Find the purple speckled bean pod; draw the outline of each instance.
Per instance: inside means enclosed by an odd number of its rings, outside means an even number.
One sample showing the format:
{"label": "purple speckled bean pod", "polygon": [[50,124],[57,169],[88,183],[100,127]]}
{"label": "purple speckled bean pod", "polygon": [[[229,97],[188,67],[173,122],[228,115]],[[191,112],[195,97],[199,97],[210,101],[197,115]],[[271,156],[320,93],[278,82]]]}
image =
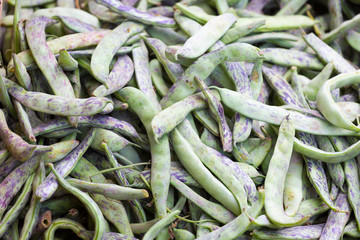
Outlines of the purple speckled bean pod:
{"label": "purple speckled bean pod", "polygon": [[343,193],[340,193],[337,198],[335,202],[335,205],[340,209],[344,211],[349,211],[347,212],[340,212],[330,211],[329,215],[320,237],[319,240],[325,240],[340,239],[340,238],[345,227],[350,217],[351,206],[350,205],[347,198],[347,195]]}
{"label": "purple speckled bean pod", "polygon": [[[126,136],[134,138],[140,140],[142,140],[134,127],[129,123],[125,121],[122,121],[113,117],[99,114],[100,115],[88,116],[83,116],[79,117],[78,126],[82,127],[83,126],[89,126],[111,130],[117,132]],[[59,119],[54,119],[47,122],[42,123],[33,128],[33,131],[36,136],[54,131],[71,127],[71,125],[63,118],[57,118]]]}
{"label": "purple speckled bean pod", "polygon": [[87,116],[96,114],[102,111],[106,107],[110,104],[112,105],[112,101],[110,99],[103,97],[93,97],[81,99],[79,98],[74,98],[63,96],[56,96],[44,93],[38,92],[27,91],[12,81],[4,78],[4,80],[8,88],[9,94],[22,104],[30,109],[41,112],[63,116]]}
{"label": "purple speckled bean pod", "polygon": [[94,26],[94,25],[84,22],[79,19],[74,17],[62,16],[56,16],[52,18],[58,20],[66,27],[66,28],[74,32],[78,33],[87,32],[96,31],[99,29]]}
{"label": "purple speckled bean pod", "polygon": [[[103,30],[101,31],[82,33],[67,35],[50,41],[46,43],[53,54],[58,54],[61,49],[70,50],[74,49],[90,47],[96,45],[101,41],[103,37],[111,32],[110,30]],[[22,63],[27,67],[29,67],[35,63],[35,60],[30,50],[25,51],[21,52],[17,55]],[[7,69],[11,75],[14,71],[14,65],[12,59],[8,64]]]}
{"label": "purple speckled bean pod", "polygon": [[139,88],[152,102],[156,107],[159,110],[161,110],[161,107],[158,102],[157,99],[156,93],[152,84],[150,69],[149,64],[149,58],[148,51],[143,40],[141,41],[140,42],[141,46],[132,50],[132,55],[134,63],[135,71],[135,76],[137,84]]}
{"label": "purple speckled bean pod", "polygon": [[29,144],[20,137],[20,136],[13,132],[9,129],[6,121],[5,116],[2,110],[0,110],[0,137],[3,141],[5,145],[5,146],[9,151],[13,157],[22,162],[26,161],[32,157],[32,156],[51,151],[51,146],[41,146],[33,145]]}
{"label": "purple speckled bean pod", "polygon": [[[252,97],[252,94],[250,86],[250,82],[244,68],[244,64],[240,62],[226,62],[219,65],[228,73],[228,74],[233,81],[236,91],[241,93],[250,98]],[[242,116],[238,113],[235,113],[234,118],[234,124],[232,133],[233,141],[234,146],[239,142],[245,141],[249,136],[251,131],[252,120],[248,118]],[[211,50],[215,50],[225,46],[221,41],[217,41],[211,48]]]}
{"label": "purple speckled bean pod", "polygon": [[120,48],[130,37],[135,35],[143,31],[144,27],[142,24],[138,24],[130,21],[125,21],[119,25],[101,40],[95,49],[93,54],[91,60],[90,66],[92,75],[100,82],[104,84],[107,90],[109,88],[108,83],[110,81],[114,79],[109,79],[109,70],[111,61],[116,53]]}
{"label": "purple speckled bean pod", "polygon": [[[75,95],[70,81],[60,66],[57,62],[55,57],[53,53],[47,44],[46,39],[45,30],[46,26],[54,24],[56,22],[52,19],[45,17],[37,17],[28,21],[27,21],[25,29],[27,40],[29,47],[38,66],[44,75],[48,83],[54,94],[60,96],[70,99],[75,98]],[[69,117],[70,122],[75,126],[77,121],[75,117]]]}
{"label": "purple speckled bean pod", "polygon": [[153,25],[165,27],[176,27],[176,25],[175,21],[171,18],[159,16],[155,16],[149,13],[140,11],[133,7],[124,5],[119,1],[113,0],[96,0],[96,2],[104,5],[108,7],[113,11],[118,13],[128,19],[140,22],[149,25]]}
{"label": "purple speckled bean pod", "polygon": [[184,120],[189,113],[195,110],[204,109],[208,106],[206,101],[202,93],[196,93],[198,94],[191,95],[176,103],[167,108],[160,112],[152,119],[151,124],[152,130],[154,134],[156,142],[160,138],[165,134],[170,132],[179,124]]}
{"label": "purple speckled bean pod", "polygon": [[176,82],[178,78],[183,72],[184,71],[180,64],[169,61],[165,55],[165,51],[167,47],[161,40],[154,38],[143,38],[146,44],[152,49],[155,54],[157,58],[164,68],[170,79],[173,83]]}
{"label": "purple speckled bean pod", "polygon": [[[329,193],[327,181],[324,168],[321,162],[304,156],[307,172],[310,180],[313,185],[324,202],[326,202],[332,210],[337,210],[337,209],[332,200]],[[309,108],[308,106],[303,106],[295,92],[288,83],[281,76],[274,73],[267,67],[262,67],[263,71],[265,75],[267,81],[272,88],[278,95],[284,104],[293,105],[298,107],[302,107]],[[314,147],[317,147],[315,136],[308,133],[298,132],[299,138],[302,142]]]}
{"label": "purple speckled bean pod", "polygon": [[174,15],[174,9],[172,7],[168,6],[160,6],[156,7],[153,7],[148,9],[148,13],[150,13],[156,16],[162,16],[172,18]]}
{"label": "purple speckled bean pod", "polygon": [[284,239],[317,239],[319,238],[321,234],[325,224],[316,224],[318,225],[300,226],[287,228],[276,230],[257,230],[253,231],[253,235],[251,235],[260,239],[279,239],[277,238]]}
{"label": "purple speckled bean pod", "polygon": [[234,43],[235,44],[230,44],[221,48],[206,54],[202,56],[186,69],[179,77],[178,81],[170,88],[168,92],[163,98],[160,103],[163,107],[167,107],[176,102],[194,93],[198,88],[194,81],[194,76],[197,75],[202,79],[206,79],[212,73],[216,66],[223,62],[246,61],[255,61],[260,58],[262,58],[262,56],[259,49],[253,46],[248,44],[244,44]]}
{"label": "purple speckled bean pod", "polygon": [[40,156],[35,156],[28,160],[27,162],[23,163],[15,169],[9,174],[6,177],[0,184],[0,215],[1,217],[8,206],[10,202],[19,191],[25,182],[36,169],[38,165],[41,158]]}
{"label": "purple speckled bean pod", "polygon": [[133,75],[134,71],[134,66],[132,61],[130,57],[126,55],[122,55],[124,56],[119,56],[112,70],[108,76],[108,80],[107,85],[108,85],[108,89],[103,85],[101,85],[94,89],[91,93],[92,96],[100,97],[109,95],[119,90],[127,84]]}
{"label": "purple speckled bean pod", "polygon": [[1,164],[0,173],[0,182],[12,171],[21,164],[21,162],[17,160],[13,157],[11,155],[5,162]]}
{"label": "purple speckled bean pod", "polygon": [[339,73],[348,73],[356,71],[357,70],[338,53],[319,38],[315,35],[316,34],[311,33],[305,36],[304,35],[304,39],[309,46],[315,51],[318,56],[324,63],[328,63],[332,62],[334,65],[334,69]]}
{"label": "purple speckled bean pod", "polygon": [[294,66],[301,68],[307,68],[317,70],[321,70],[325,67],[324,66],[318,59],[315,55],[301,51],[293,50],[278,48],[263,48],[265,49],[261,49],[263,53],[265,58],[264,61],[270,62],[281,66],[285,66],[289,67]]}
{"label": "purple speckled bean pod", "polygon": [[[354,212],[355,218],[358,224],[360,223],[360,188],[358,168],[356,160],[353,158],[346,161],[344,163],[344,170],[347,186],[348,200]],[[342,151],[349,147],[350,145],[347,140],[343,137],[332,137],[331,139],[334,145],[334,148],[338,151]],[[350,138],[348,139],[352,142],[350,143],[356,143],[358,140],[355,138]]]}
{"label": "purple speckled bean pod", "polygon": [[223,147],[223,151],[228,152],[232,152],[233,147],[232,136],[231,130],[226,121],[226,119],[223,106],[216,96],[209,90],[207,86],[202,79],[197,76],[194,77],[196,83],[198,84],[208,103],[210,111],[213,116],[217,122],[218,124],[221,142]]}
{"label": "purple speckled bean pod", "polygon": [[[96,132],[95,127],[88,132],[86,136],[76,149],[75,149],[61,161],[55,166],[56,171],[62,176],[65,177],[69,175],[71,171],[76,165],[76,164],[89,147],[94,137]],[[50,198],[54,193],[58,187],[58,183],[54,174],[51,172],[39,186],[36,191],[36,195],[39,197],[41,202],[42,202]]]}

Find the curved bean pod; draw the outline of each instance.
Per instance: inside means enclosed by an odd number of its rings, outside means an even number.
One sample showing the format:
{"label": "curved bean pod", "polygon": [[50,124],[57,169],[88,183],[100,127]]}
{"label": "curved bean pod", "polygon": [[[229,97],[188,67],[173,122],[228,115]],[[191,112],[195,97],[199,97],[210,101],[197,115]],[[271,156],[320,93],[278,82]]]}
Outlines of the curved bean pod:
{"label": "curved bean pod", "polygon": [[176,59],[180,58],[184,58],[193,59],[197,58],[203,54],[217,41],[221,38],[236,21],[236,17],[229,13],[225,13],[213,18],[209,21],[185,42],[183,46],[176,52],[175,57]]}
{"label": "curved bean pod", "polygon": [[[76,164],[89,147],[94,138],[96,131],[97,130],[93,128],[88,132],[86,136],[76,149],[68,155],[59,163],[55,167],[58,175],[65,177],[70,174],[71,170],[76,166]],[[36,191],[36,195],[39,197],[41,202],[42,202],[50,198],[54,193],[58,187],[58,183],[56,175],[51,172],[39,186]]]}
{"label": "curved bean pod", "polygon": [[295,129],[292,123],[289,119],[285,118],[280,126],[279,133],[275,147],[274,152],[270,161],[269,167],[266,175],[265,182],[265,206],[266,214],[272,222],[278,225],[283,226],[287,226],[305,222],[306,219],[302,218],[291,217],[286,214],[283,208],[283,195],[285,184],[286,175],[289,165],[292,152],[293,140],[295,136]]}
{"label": "curved bean pod", "polygon": [[63,96],[56,96],[44,93],[38,92],[33,92],[27,91],[15,83],[10,80],[5,79],[5,83],[7,84],[9,93],[17,100],[22,104],[30,109],[41,112],[63,116],[79,116],[94,115],[102,111],[107,105],[112,104],[112,101],[107,98],[101,97],[94,97],[83,99],[76,98],[71,98]]}
{"label": "curved bean pod", "polygon": [[[106,89],[108,89],[107,85],[110,80],[109,78],[109,68],[111,61],[115,54],[126,41],[130,37],[144,30],[144,25],[134,23],[134,22],[127,21],[119,25],[101,40],[95,49],[93,54],[91,58],[91,70],[95,78],[99,81],[105,85]],[[115,42],[114,39],[118,39]]]}
{"label": "curved bean pod", "polygon": [[107,83],[108,89],[106,89],[105,85],[101,85],[96,88],[92,90],[90,94],[97,97],[106,96],[111,94],[119,90],[127,84],[130,80],[133,75],[134,71],[134,66],[132,61],[130,57],[126,55],[122,55],[124,56],[119,56],[112,70],[108,76],[108,81]]}
{"label": "curved bean pod", "polygon": [[[123,205],[120,201],[114,200],[107,198],[102,195],[98,194],[93,194],[91,195],[94,200],[99,206],[104,215],[116,228],[119,232],[127,235],[132,236],[133,234],[131,230],[129,220],[127,214]],[[97,168],[84,158],[81,158],[71,173],[71,176],[87,181],[91,181],[99,183],[107,183],[107,181],[102,174],[96,174],[100,171]],[[116,209],[116,211],[113,210]]]}
{"label": "curved bean pod", "polygon": [[18,81],[19,84],[24,88],[31,91],[32,87],[32,84],[30,76],[26,70],[26,66],[20,61],[19,57],[15,54],[13,54],[12,58],[14,65],[14,72],[15,76]]}
{"label": "curved bean pod", "polygon": [[67,190],[81,201],[93,219],[95,224],[95,233],[93,239],[95,240],[99,240],[103,239],[105,231],[105,220],[101,211],[96,203],[90,196],[67,183],[65,179],[56,171],[52,163],[49,163],[48,165],[55,176],[60,185]]}
{"label": "curved bean pod", "polygon": [[4,143],[6,147],[13,157],[22,162],[26,161],[32,157],[42,153],[48,152],[52,150],[51,146],[31,145],[24,141],[20,136],[13,132],[9,129],[6,121],[5,116],[2,110],[0,110],[0,136]]}
{"label": "curved bean pod", "polygon": [[336,152],[330,152],[324,151],[312,146],[306,144],[295,138],[294,143],[294,151],[298,152],[308,157],[322,161],[330,163],[338,163],[343,162],[355,157],[360,154],[360,141],[343,150],[344,151]]}
{"label": "curved bean pod", "polygon": [[55,95],[61,96],[66,98],[70,100],[75,97],[73,89],[69,80],[61,68],[58,64],[54,55],[47,44],[45,36],[45,29],[47,25],[55,24],[55,20],[44,17],[37,17],[27,22],[25,30],[28,43],[29,47],[38,66],[41,70]]}
{"label": "curved bean pod", "polygon": [[342,128],[354,131],[360,131],[360,128],[356,126],[348,119],[340,108],[335,102],[330,93],[333,89],[342,87],[351,84],[355,84],[360,83],[360,71],[356,71],[351,73],[342,74],[332,78],[324,83],[320,88],[316,98],[316,103],[319,110],[328,121],[332,123],[336,126],[342,127]]}

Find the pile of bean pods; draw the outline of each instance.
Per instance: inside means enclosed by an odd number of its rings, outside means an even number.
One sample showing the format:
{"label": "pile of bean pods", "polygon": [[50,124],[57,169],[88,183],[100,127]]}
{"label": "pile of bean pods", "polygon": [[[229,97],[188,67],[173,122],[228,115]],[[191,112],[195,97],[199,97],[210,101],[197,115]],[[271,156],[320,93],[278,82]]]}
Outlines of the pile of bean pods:
{"label": "pile of bean pods", "polygon": [[286,239],[360,239],[360,100],[360,54],[360,0],[180,0],[0,0],[0,239],[9,240],[45,239],[126,240],[140,239],[175,240]]}

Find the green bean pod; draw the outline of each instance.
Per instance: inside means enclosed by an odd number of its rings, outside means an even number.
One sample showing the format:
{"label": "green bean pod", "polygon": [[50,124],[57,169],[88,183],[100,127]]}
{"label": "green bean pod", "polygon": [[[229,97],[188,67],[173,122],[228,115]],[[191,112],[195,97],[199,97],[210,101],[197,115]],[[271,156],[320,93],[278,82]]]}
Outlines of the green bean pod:
{"label": "green bean pod", "polygon": [[247,210],[247,214],[244,212],[232,221],[231,222],[212,232],[197,238],[199,240],[211,239],[212,240],[218,239],[229,240],[236,238],[242,234],[248,229],[251,224],[251,220],[248,216],[252,218],[256,218],[259,214],[264,205],[265,197],[265,193],[264,189],[259,189],[259,196],[257,201]]}
{"label": "green bean pod", "polygon": [[151,176],[151,187],[153,195],[155,199],[155,203],[157,214],[161,217],[166,215],[166,202],[170,180],[170,150],[168,136],[165,135],[156,142],[151,127],[151,122],[154,116],[158,113],[158,109],[156,105],[154,105],[146,95],[139,90],[131,87],[126,87],[119,91],[119,93],[125,102],[129,104],[129,106],[139,117],[146,129],[149,139],[152,159]]}
{"label": "green bean pod", "polygon": [[356,126],[347,118],[343,112],[335,102],[330,93],[333,89],[342,87],[351,84],[355,84],[360,83],[360,71],[355,71],[355,72],[344,74],[339,75],[325,82],[320,88],[316,98],[316,103],[319,110],[327,120],[335,125],[349,130],[356,131],[360,131],[360,128]]}
{"label": "green bean pod", "polygon": [[95,233],[93,239],[99,240],[103,239],[105,231],[105,220],[101,211],[96,203],[90,196],[67,183],[65,179],[56,171],[52,163],[49,163],[48,165],[53,173],[56,177],[60,185],[67,190],[72,194],[78,198],[84,205],[87,210],[92,217],[95,223]]}
{"label": "green bean pod", "polygon": [[156,237],[160,232],[163,229],[177,218],[174,216],[176,216],[180,214],[180,210],[176,210],[169,214],[168,214],[165,216],[159,221],[152,226],[146,233],[143,238],[143,240],[151,240],[156,238]]}
{"label": "green bean pod", "polygon": [[233,220],[235,217],[230,211],[226,209],[221,205],[212,202],[207,200],[199,195],[197,193],[187,186],[180,181],[173,177],[171,179],[171,184],[188,199],[214,219],[224,224],[225,224]]}
{"label": "green bean pod", "polygon": [[34,178],[32,189],[33,189],[33,193],[30,204],[30,207],[26,214],[24,221],[24,222],[19,238],[19,240],[29,240],[37,223],[39,218],[40,208],[40,200],[36,195],[35,193],[36,189],[40,183],[44,180],[45,176],[45,167],[43,162],[40,162],[38,169]]}
{"label": "green bean pod", "polygon": [[278,225],[283,226],[287,226],[297,224],[301,222],[305,222],[306,219],[302,218],[291,217],[286,214],[283,208],[283,194],[285,185],[286,173],[288,169],[291,157],[292,152],[293,140],[295,136],[295,129],[292,123],[289,119],[285,118],[281,124],[278,137],[273,155],[270,161],[270,163],[265,180],[265,206],[266,214],[269,218],[273,222]]}
{"label": "green bean pod", "polygon": [[32,186],[35,175],[33,172],[26,181],[22,190],[16,201],[13,206],[9,209],[3,217],[0,223],[0,236],[3,236],[10,226],[16,219],[20,213],[22,209],[26,206],[26,204],[30,197],[31,196]]}
{"label": "green bean pod", "polygon": [[186,70],[179,78],[177,82],[171,87],[167,95],[164,96],[160,103],[163,107],[167,107],[180,100],[190,95],[196,91],[197,87],[194,81],[195,74],[202,79],[206,79],[218,64],[229,61],[229,62],[240,61],[255,61],[262,57],[259,49],[248,44],[244,44],[234,43],[221,48],[217,50],[211,52],[202,56],[189,67]]}

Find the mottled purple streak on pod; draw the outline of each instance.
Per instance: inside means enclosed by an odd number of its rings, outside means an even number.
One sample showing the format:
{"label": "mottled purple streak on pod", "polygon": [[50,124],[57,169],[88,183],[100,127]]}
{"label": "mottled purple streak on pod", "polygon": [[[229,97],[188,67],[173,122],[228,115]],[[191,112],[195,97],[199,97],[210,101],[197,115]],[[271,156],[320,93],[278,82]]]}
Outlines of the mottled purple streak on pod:
{"label": "mottled purple streak on pod", "polygon": [[[141,139],[135,128],[129,123],[125,121],[122,121],[113,117],[104,115],[96,115],[92,116],[85,116],[79,117],[78,126],[89,126],[98,128],[102,128],[115,131],[126,136],[131,137],[137,139]],[[63,129],[71,127],[67,120],[63,118],[59,118],[57,119],[53,119],[47,122],[40,124],[33,128],[33,131],[36,136],[47,133],[52,132],[56,130]]]}
{"label": "mottled purple streak on pod", "polygon": [[300,226],[299,226],[287,228],[276,230],[268,230],[262,231],[257,230],[253,231],[253,236],[260,239],[278,239],[276,238],[285,239],[318,239],[320,236],[325,224],[316,224],[318,225]]}
{"label": "mottled purple streak on pod", "polygon": [[4,212],[15,195],[18,193],[22,186],[25,182],[36,169],[38,165],[40,160],[40,156],[35,156],[28,160],[27,162],[23,163],[11,172],[0,184],[0,216],[2,216]]}
{"label": "mottled purple streak on pod", "polygon": [[13,97],[23,105],[33,110],[50,114],[54,114],[62,116],[84,116],[93,115],[98,113],[102,111],[108,104],[112,104],[112,101],[110,99],[103,97],[93,97],[82,99],[78,98],[74,99],[70,97],[56,96],[44,93],[27,91],[20,86],[13,82],[9,80],[4,78],[6,84],[8,88],[9,94]]}
{"label": "mottled purple streak on pod", "polygon": [[156,7],[153,7],[148,9],[148,13],[152,14],[156,16],[162,16],[172,18],[174,15],[174,9],[172,7],[168,6],[160,6]]}
{"label": "mottled purple streak on pod", "polygon": [[[55,166],[56,171],[63,177],[65,177],[69,175],[71,171],[76,165],[76,164],[89,147],[96,133],[96,129],[92,128],[87,134],[86,136],[76,149],[75,149]],[[58,186],[58,183],[54,174],[51,172],[39,186],[36,191],[36,195],[40,198],[41,203],[42,202],[50,198],[56,190]]]}
{"label": "mottled purple streak on pod", "polygon": [[171,18],[159,16],[155,16],[149,13],[140,11],[133,7],[124,5],[119,1],[113,0],[96,0],[96,2],[104,5],[108,7],[115,12],[116,12],[128,19],[140,22],[145,24],[166,27],[176,27],[176,22]]}
{"label": "mottled purple streak on pod", "polygon": [[347,212],[340,212],[330,211],[327,221],[322,232],[321,236],[318,240],[323,240],[340,239],[340,238],[345,227],[350,217],[351,207],[348,201],[347,196],[346,194],[342,193],[340,193],[337,198],[335,202],[335,204],[340,210],[345,211],[349,211]]}
{"label": "mottled purple streak on pod", "polygon": [[51,150],[51,146],[43,146],[31,145],[24,141],[20,136],[13,132],[9,129],[6,121],[5,116],[2,110],[0,110],[0,137],[3,141],[5,145],[5,146],[9,151],[13,157],[22,162],[26,161],[33,156],[39,154],[50,151]]}
{"label": "mottled purple streak on pod", "polygon": [[98,97],[105,96],[109,95],[119,90],[127,84],[131,78],[134,72],[134,66],[132,61],[130,57],[126,55],[125,55],[118,57],[118,58],[113,68],[108,77],[108,83],[107,81],[108,89],[103,85],[101,85],[94,90],[91,95],[94,96]]}

